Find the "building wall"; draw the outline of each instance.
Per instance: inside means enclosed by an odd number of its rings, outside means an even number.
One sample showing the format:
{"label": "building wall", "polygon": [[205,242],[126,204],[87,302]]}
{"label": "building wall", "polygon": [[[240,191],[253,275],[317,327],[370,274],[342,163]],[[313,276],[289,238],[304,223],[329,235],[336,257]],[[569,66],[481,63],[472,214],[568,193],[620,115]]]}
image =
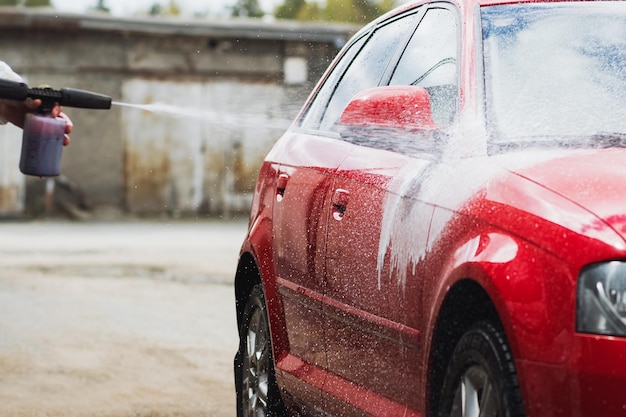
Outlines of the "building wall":
{"label": "building wall", "polygon": [[24,186],[24,178],[17,168],[20,160],[21,138],[21,130],[11,125],[0,126],[0,196],[0,212],[11,214],[23,212],[24,208],[25,193]]}
{"label": "building wall", "polygon": [[[72,185],[91,206],[113,205],[135,213],[196,213],[221,214],[247,210],[258,167],[265,154],[298,112],[314,84],[355,28],[350,26],[308,25],[241,20],[226,21],[130,20],[96,16],[59,15],[51,12],[33,12],[26,9],[0,9],[0,58],[7,62],[33,86],[43,83],[58,87],[71,87],[99,92],[113,97],[114,101],[141,107],[114,105],[110,111],[65,108],[75,124],[71,145],[64,150],[62,165],[63,181]],[[1,148],[0,162],[8,173],[0,175],[0,215],[24,210],[33,212],[44,201],[45,189],[40,179],[19,176],[14,146]],[[0,134],[13,136],[13,142],[19,142],[19,132],[13,131]]]}

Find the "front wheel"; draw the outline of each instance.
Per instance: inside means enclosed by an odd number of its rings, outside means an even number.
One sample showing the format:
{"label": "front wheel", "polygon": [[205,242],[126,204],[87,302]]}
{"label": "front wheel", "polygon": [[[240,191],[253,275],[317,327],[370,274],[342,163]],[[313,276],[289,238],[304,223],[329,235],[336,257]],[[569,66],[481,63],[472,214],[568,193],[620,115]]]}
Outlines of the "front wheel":
{"label": "front wheel", "polygon": [[480,322],[464,334],[456,345],[445,376],[439,417],[524,417],[525,415],[513,359],[503,331],[488,322]]}
{"label": "front wheel", "polygon": [[261,286],[257,284],[250,293],[243,313],[240,331],[240,345],[235,361],[235,380],[237,392],[238,417],[279,417],[284,415],[284,410],[275,380],[271,340],[264,296]]}

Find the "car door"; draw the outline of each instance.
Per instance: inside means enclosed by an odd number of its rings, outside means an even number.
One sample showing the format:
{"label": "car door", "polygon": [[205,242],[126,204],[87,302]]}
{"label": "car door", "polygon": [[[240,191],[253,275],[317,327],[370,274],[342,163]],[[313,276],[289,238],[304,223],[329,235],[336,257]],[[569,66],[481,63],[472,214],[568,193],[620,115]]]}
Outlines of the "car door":
{"label": "car door", "polygon": [[283,302],[285,333],[288,340],[286,355],[277,355],[277,370],[291,393],[297,397],[307,399],[312,403],[319,403],[321,399],[320,391],[325,378],[321,370],[326,368],[326,359],[324,345],[324,330],[321,320],[321,301],[323,294],[325,231],[328,212],[326,197],[332,187],[333,179],[332,175],[343,157],[345,150],[341,143],[312,135],[300,134],[290,134],[290,138],[283,138],[287,149],[285,155],[278,155],[280,149],[275,152],[274,159],[283,161],[277,165],[276,198],[273,208],[273,236],[275,248],[277,290]]}
{"label": "car door", "polygon": [[[340,134],[334,129],[342,109],[356,93],[368,88],[378,86],[389,69],[388,65],[405,45],[416,24],[418,15],[417,10],[413,10],[393,19],[394,25],[389,24],[365,30],[353,43],[314,97],[310,105],[304,112],[298,127],[301,137],[285,150],[292,163],[281,163],[278,169],[279,196],[280,202],[275,203],[274,226],[280,290],[284,300],[291,354],[303,360],[306,365],[299,367],[298,379],[305,381],[305,389],[311,389],[310,384],[325,390],[333,389],[338,365],[328,362],[328,349],[324,349],[325,357],[320,354],[320,336],[323,332],[326,343],[327,322],[322,319],[324,297],[319,297],[327,291],[325,255],[326,228],[331,211],[334,185],[337,175],[336,169],[351,148],[351,144],[342,140]],[[281,181],[287,184],[282,192]],[[293,163],[296,154],[298,163]],[[320,386],[320,377],[325,380]]]}
{"label": "car door", "polygon": [[[403,360],[405,343],[416,343],[416,333],[401,323],[405,282],[400,282],[399,275],[395,269],[402,256],[392,258],[382,235],[416,225],[415,220],[403,219],[386,225],[385,213],[387,194],[392,191],[397,173],[411,167],[415,172],[425,170],[432,162],[428,160],[410,160],[407,156],[373,148],[355,146],[341,165],[331,195],[331,216],[328,224],[326,262],[326,290],[323,310],[327,326],[326,337],[327,361],[334,377],[327,382],[325,405],[332,410],[344,409],[342,415],[362,415],[363,410],[370,415],[404,415],[406,400],[406,366]],[[432,208],[423,207],[413,243],[416,247],[425,245]]]}
{"label": "car door", "polygon": [[[458,146],[471,141],[457,137],[455,125],[458,121],[461,86],[460,64],[461,60],[461,25],[458,10],[449,4],[444,2],[431,4],[413,35],[390,80],[390,85],[414,85],[423,87],[429,92],[433,120],[441,127],[435,140],[442,159],[449,159],[450,155],[462,153]],[[404,272],[398,271],[400,280],[406,283],[399,299],[402,306],[399,319],[401,326],[417,338],[407,338],[401,358],[405,372],[403,381],[407,390],[407,416],[426,409],[424,396],[426,381],[420,379],[429,358],[423,357],[428,341],[419,338],[420,334],[426,334],[425,323],[428,312],[422,309],[423,288],[421,279],[424,274],[424,266],[421,262],[430,249],[429,243],[434,237],[429,235],[424,247],[414,246],[404,261]],[[404,208],[388,210],[383,214],[388,223],[395,223],[396,233],[383,232],[387,240],[387,251],[394,258],[395,247],[403,248],[414,234],[407,235],[406,228],[400,226],[405,218],[415,219],[420,217],[421,207],[432,202],[432,192],[439,192],[440,176],[445,174],[446,168],[437,157],[424,171],[404,170],[397,175],[390,194],[386,197],[386,207],[400,195],[405,202]],[[437,212],[433,211],[429,232],[433,231]],[[455,189],[448,192],[455,193]]]}
{"label": "car door", "polygon": [[272,150],[267,158],[273,165],[276,172],[273,212],[273,235],[277,291],[282,302],[284,328],[282,332],[287,338],[285,351],[276,353],[276,376],[280,384],[291,397],[300,399],[307,414],[324,414],[319,406],[322,402],[321,391],[326,378],[326,356],[324,344],[324,327],[322,319],[322,300],[324,291],[326,222],[329,214],[328,197],[333,184],[335,171],[349,150],[347,144],[338,140],[336,135],[320,132],[319,121],[320,109],[326,108],[330,96],[346,67],[360,50],[368,34],[364,34],[349,46],[340,61],[330,70],[329,74],[304,113],[299,124],[285,134]]}
{"label": "car door", "polygon": [[[349,153],[339,166],[330,199],[331,215],[328,220],[326,244],[326,287],[323,312],[327,328],[325,335],[328,367],[334,377],[327,380],[325,406],[336,412],[343,408],[342,415],[404,415],[404,407],[408,405],[407,415],[418,415],[417,410],[423,409],[419,393],[424,391],[424,382],[417,379],[423,359],[418,355],[425,350],[420,335],[422,331],[420,303],[422,290],[419,274],[420,255],[427,251],[429,228],[434,209],[424,198],[423,182],[437,165],[445,135],[440,133],[455,120],[458,93],[457,56],[458,19],[448,7],[431,6],[425,13],[396,66],[391,69],[389,83],[393,85],[418,85],[429,91],[434,119],[441,129],[432,133],[418,134],[410,132],[372,132],[352,145]],[[347,134],[343,139],[349,142],[353,139]]]}
{"label": "car door", "polygon": [[[326,267],[323,304],[326,352],[326,381],[323,388],[325,394],[324,407],[328,414],[346,414],[345,404],[359,402],[361,397],[349,388],[353,381],[365,382],[365,372],[376,381],[370,392],[380,391],[401,392],[396,384],[388,378],[393,363],[389,356],[373,358],[369,353],[379,353],[385,350],[380,344],[395,348],[399,354],[399,335],[395,328],[390,331],[384,326],[377,326],[367,318],[373,316],[397,321],[397,312],[389,295],[377,289],[376,275],[365,276],[365,271],[371,264],[353,264],[348,258],[359,255],[352,250],[359,236],[353,236],[352,232],[362,233],[364,225],[359,221],[368,221],[366,213],[351,210],[344,222],[345,227],[331,234],[335,247],[326,250]],[[393,63],[404,48],[420,17],[420,8],[415,8],[375,27],[358,53],[342,74],[328,99],[328,104],[319,113],[311,112],[305,122],[313,125],[320,131],[342,143],[350,150],[349,156],[355,150],[350,142],[343,140],[337,129],[337,123],[343,109],[354,95],[366,89],[380,85],[388,75]],[[333,173],[333,186],[329,189],[325,207],[328,211],[327,230],[331,230],[331,225],[343,217],[342,208],[345,198],[352,198],[340,188],[346,175],[344,170]],[[346,264],[359,269],[353,273],[359,274],[373,286],[343,287],[348,281],[342,280],[338,272]],[[362,198],[380,202],[384,196],[375,188],[361,191],[355,189],[354,199]],[[359,333],[360,338],[352,339],[354,324],[371,327],[369,332]],[[374,182],[386,173],[355,172],[355,175],[370,175]],[[393,403],[376,401],[368,401],[369,405],[383,409]],[[380,206],[355,201],[355,206],[365,211],[369,208]],[[403,411],[404,403],[404,399],[397,403],[394,413]],[[370,245],[377,245],[377,237],[361,240]],[[372,334],[380,331],[385,332],[384,337],[371,338]],[[374,350],[365,350],[364,355],[358,352],[365,346],[375,346]],[[361,410],[364,404],[352,405],[354,410]],[[368,307],[363,307],[362,299],[368,299]],[[363,335],[370,336],[369,342],[363,342]],[[398,162],[392,159],[389,166],[395,167]],[[349,252],[338,254],[337,247]],[[382,312],[390,307],[394,314]],[[356,158],[368,158],[365,153]],[[376,248],[366,247],[368,253]],[[344,320],[355,320],[355,324]],[[393,159],[396,155],[388,154]],[[375,220],[380,221],[380,215]]]}

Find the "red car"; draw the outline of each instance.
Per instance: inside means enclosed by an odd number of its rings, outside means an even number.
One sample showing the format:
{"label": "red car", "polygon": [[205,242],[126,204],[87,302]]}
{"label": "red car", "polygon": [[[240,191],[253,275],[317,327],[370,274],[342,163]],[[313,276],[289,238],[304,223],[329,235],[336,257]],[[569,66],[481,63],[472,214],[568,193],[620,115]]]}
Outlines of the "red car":
{"label": "red car", "polygon": [[234,362],[239,416],[568,416],[611,417],[626,414],[626,2],[450,1],[415,2],[397,9],[365,27],[344,48],[319,83],[291,128],[278,140],[261,167],[251,212],[249,232],[242,247],[235,283],[240,345]]}

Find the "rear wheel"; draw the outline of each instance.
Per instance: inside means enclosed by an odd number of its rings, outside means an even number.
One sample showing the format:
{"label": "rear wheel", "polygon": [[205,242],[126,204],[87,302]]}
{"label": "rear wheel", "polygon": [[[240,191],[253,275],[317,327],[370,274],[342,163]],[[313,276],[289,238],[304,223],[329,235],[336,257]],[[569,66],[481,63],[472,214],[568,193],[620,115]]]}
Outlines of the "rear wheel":
{"label": "rear wheel", "polygon": [[449,364],[444,383],[440,413],[440,417],[521,417],[525,416],[517,379],[514,362],[503,331],[488,322],[480,322],[463,335],[456,346]]}
{"label": "rear wheel", "polygon": [[238,353],[235,360],[235,369],[238,404],[238,417],[276,417],[284,415],[284,411],[276,383],[274,373],[272,349],[265,301],[261,286],[257,285],[251,291],[243,313],[240,331],[240,344]]}

